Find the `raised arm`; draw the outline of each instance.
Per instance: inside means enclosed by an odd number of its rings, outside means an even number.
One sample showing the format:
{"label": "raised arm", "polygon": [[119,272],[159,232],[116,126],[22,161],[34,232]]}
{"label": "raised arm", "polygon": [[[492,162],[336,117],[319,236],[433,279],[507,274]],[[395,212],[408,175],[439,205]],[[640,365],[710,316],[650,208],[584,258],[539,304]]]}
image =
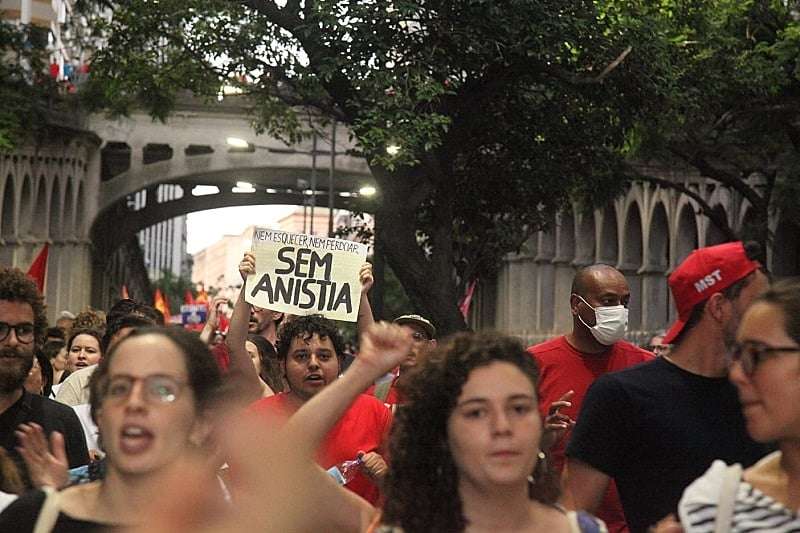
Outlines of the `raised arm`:
{"label": "raised arm", "polygon": [[362,265],[359,272],[359,279],[361,283],[361,292],[360,303],[357,320],[357,329],[359,333],[366,331],[370,325],[374,324],[374,319],[368,294],[374,283],[374,279],[372,271],[372,264],[367,262]]}
{"label": "raised arm", "polygon": [[562,482],[564,489],[564,503],[568,508],[576,510],[583,510],[591,513],[595,512],[600,504],[607,489],[610,479],[608,475],[579,460],[570,458],[567,462],[562,477]]}
{"label": "raised arm", "polygon": [[[229,351],[229,366],[226,378],[231,385],[231,389],[236,391],[239,398],[244,402],[250,403],[257,400],[261,397],[261,382],[245,346],[249,324],[250,308],[244,298],[245,292],[244,283],[235,304],[226,339],[226,344]],[[255,272],[255,258],[252,253],[246,252],[239,266],[239,270],[244,282],[246,277]]]}
{"label": "raised arm", "polygon": [[227,302],[227,298],[215,298],[212,302],[208,309],[208,314],[206,322],[200,334],[200,339],[207,345],[209,346],[214,337],[214,333],[219,327],[219,305]]}
{"label": "raised arm", "polygon": [[360,355],[351,365],[347,372],[306,402],[289,420],[284,429],[286,439],[292,442],[296,450],[308,459],[308,466],[315,469],[319,482],[320,500],[324,505],[315,509],[315,513],[323,513],[328,522],[347,528],[363,527],[373,511],[368,503],[335,483],[329,476],[313,464],[313,456],[325,436],[357,396],[378,378],[399,364],[407,356],[412,339],[398,326],[382,322],[373,324],[362,333]]}

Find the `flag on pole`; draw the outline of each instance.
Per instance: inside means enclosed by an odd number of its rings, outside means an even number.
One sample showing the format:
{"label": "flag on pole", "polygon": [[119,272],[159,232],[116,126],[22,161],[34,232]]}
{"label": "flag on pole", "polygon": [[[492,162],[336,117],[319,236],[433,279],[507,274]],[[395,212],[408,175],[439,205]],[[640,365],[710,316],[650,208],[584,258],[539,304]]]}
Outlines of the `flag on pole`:
{"label": "flag on pole", "polygon": [[204,304],[209,305],[209,300],[208,295],[203,285],[201,283],[198,293],[197,297],[195,299],[195,304]]}
{"label": "flag on pole", "polygon": [[166,299],[162,293],[159,288],[156,288],[154,295],[154,308],[160,311],[164,315],[165,325],[169,323],[171,316],[168,303]]}
{"label": "flag on pole", "polygon": [[477,280],[478,279],[473,279],[467,286],[464,296],[459,304],[459,308],[462,315],[466,321],[468,315],[470,306]]}
{"label": "flag on pole", "polygon": [[184,304],[188,305],[192,305],[196,304],[196,302],[191,289],[186,289],[184,297]]}
{"label": "flag on pole", "polygon": [[31,264],[27,273],[28,277],[35,281],[38,289],[41,294],[44,294],[46,275],[48,253],[49,251],[49,246],[46,242],[45,245]]}

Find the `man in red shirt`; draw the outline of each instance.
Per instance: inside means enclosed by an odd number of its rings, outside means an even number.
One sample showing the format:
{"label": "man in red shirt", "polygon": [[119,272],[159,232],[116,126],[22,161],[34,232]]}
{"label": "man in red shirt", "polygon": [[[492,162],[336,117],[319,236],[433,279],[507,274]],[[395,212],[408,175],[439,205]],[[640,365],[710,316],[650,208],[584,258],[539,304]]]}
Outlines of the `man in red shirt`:
{"label": "man in red shirt", "polygon": [[430,321],[419,315],[413,314],[398,317],[393,322],[403,327],[411,339],[411,346],[408,356],[398,368],[396,376],[390,381],[384,381],[376,384],[367,389],[366,394],[374,396],[393,409],[404,402],[398,389],[398,383],[402,383],[404,376],[408,376],[409,372],[426,353],[437,346],[436,329]]}
{"label": "man in red shirt", "polygon": [[[564,453],[569,437],[569,429],[579,415],[581,405],[586,392],[593,381],[602,374],[622,369],[652,359],[653,354],[621,339],[626,334],[630,290],[624,275],[611,266],[599,264],[580,269],[574,276],[569,304],[573,317],[573,331],[527,349],[535,357],[540,369],[539,396],[540,411],[550,431],[543,448],[550,446],[550,458],[555,468],[561,473],[565,462]],[[596,515],[605,521],[610,532],[624,532],[628,530],[615,486],[610,486]]]}
{"label": "man in red shirt", "polygon": [[[252,407],[254,411],[288,418],[308,400],[339,377],[344,347],[343,340],[336,326],[329,320],[317,315],[296,318],[283,325],[279,332],[277,343],[278,357],[282,360],[289,391],[265,398],[254,403]],[[391,423],[391,414],[384,404],[372,396],[362,394],[353,403],[326,437],[318,453],[318,462],[323,468],[328,469],[345,461],[352,460],[361,455],[363,460],[361,470],[352,481],[345,486],[375,505],[380,499],[379,485],[387,471],[387,464],[383,458],[385,438],[388,434]]]}

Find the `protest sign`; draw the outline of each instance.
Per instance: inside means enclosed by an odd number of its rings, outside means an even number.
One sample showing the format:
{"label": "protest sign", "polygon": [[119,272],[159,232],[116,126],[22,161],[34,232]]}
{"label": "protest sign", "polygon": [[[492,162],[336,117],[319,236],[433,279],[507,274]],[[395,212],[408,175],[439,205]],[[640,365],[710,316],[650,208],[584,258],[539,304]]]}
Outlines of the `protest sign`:
{"label": "protest sign", "polygon": [[202,329],[202,325],[205,323],[207,315],[207,305],[203,304],[185,304],[180,306],[181,318],[181,322],[187,329]]}
{"label": "protest sign", "polygon": [[300,315],[321,314],[331,319],[353,322],[357,320],[361,288],[358,274],[361,266],[366,260],[367,245],[345,240],[260,228],[255,228],[253,236],[253,251],[256,261],[256,273],[247,277],[245,288],[245,300],[252,305],[277,311]]}

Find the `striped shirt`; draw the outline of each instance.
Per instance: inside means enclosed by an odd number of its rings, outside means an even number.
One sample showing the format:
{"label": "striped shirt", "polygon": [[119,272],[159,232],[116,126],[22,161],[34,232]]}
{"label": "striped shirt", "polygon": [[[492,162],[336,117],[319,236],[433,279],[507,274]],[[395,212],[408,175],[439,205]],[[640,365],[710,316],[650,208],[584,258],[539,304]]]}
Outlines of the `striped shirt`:
{"label": "striped shirt", "polygon": [[[735,533],[766,532],[800,532],[800,516],[747,482],[741,479],[737,486],[730,526],[725,530]],[[682,525],[686,533],[713,533],[715,529],[719,502],[725,473],[728,467],[721,461],[715,461],[705,474],[687,487],[679,504],[679,512]]]}

